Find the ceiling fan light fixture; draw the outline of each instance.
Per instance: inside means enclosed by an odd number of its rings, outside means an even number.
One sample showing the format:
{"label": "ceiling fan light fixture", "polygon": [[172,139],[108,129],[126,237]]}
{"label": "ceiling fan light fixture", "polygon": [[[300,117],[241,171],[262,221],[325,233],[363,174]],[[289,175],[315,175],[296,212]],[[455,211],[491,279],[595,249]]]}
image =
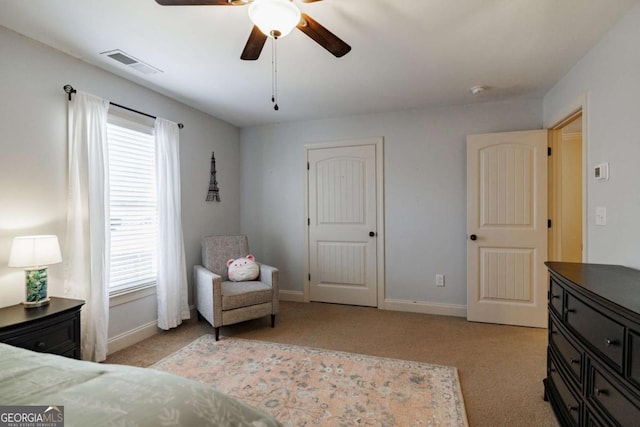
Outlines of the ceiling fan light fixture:
{"label": "ceiling fan light fixture", "polygon": [[488,87],[483,85],[477,85],[470,88],[470,92],[474,95],[480,95],[487,91],[488,89]]}
{"label": "ceiling fan light fixture", "polygon": [[301,15],[300,10],[289,0],[255,0],[249,5],[248,13],[251,20],[264,34],[270,37],[277,38],[283,37],[290,33],[292,29],[296,27],[300,21]]}

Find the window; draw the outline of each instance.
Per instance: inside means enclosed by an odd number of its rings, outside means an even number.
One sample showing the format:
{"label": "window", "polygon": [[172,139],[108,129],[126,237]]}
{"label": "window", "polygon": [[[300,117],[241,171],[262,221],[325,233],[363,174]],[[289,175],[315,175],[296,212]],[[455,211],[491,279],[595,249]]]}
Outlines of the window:
{"label": "window", "polygon": [[110,278],[109,289],[111,294],[155,284],[157,273],[157,202],[155,160],[155,144],[153,134],[153,125],[133,121],[125,115],[113,113],[110,109],[107,127],[107,134],[109,157],[109,190],[110,208],[109,217],[111,237],[110,242]]}

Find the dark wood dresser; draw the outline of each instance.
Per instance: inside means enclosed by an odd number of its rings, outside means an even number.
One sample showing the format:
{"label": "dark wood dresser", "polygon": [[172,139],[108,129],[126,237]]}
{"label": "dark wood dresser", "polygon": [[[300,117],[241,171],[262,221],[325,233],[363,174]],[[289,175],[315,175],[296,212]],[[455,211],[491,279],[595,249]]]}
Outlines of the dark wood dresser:
{"label": "dark wood dresser", "polygon": [[72,358],[80,359],[81,355],[80,320],[80,311],[84,301],[79,300],[51,297],[48,305],[35,308],[26,308],[22,303],[0,309],[0,342],[35,351],[56,354]]}
{"label": "dark wood dresser", "polygon": [[549,305],[549,338],[547,364],[547,377],[544,381],[545,399],[549,401],[562,426],[640,426],[640,271],[620,266],[576,263],[546,262],[550,272]]}

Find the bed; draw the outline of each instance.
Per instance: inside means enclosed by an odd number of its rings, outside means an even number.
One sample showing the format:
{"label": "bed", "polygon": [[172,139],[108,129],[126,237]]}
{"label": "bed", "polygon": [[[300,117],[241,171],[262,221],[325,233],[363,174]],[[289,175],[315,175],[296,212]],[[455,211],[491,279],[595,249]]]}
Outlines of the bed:
{"label": "bed", "polygon": [[221,392],[197,382],[151,369],[96,363],[76,360],[54,355],[38,353],[0,343],[0,405],[31,405],[64,406],[64,427],[109,426],[137,427],[152,426],[247,426],[261,427],[280,426],[280,423],[265,413]]}

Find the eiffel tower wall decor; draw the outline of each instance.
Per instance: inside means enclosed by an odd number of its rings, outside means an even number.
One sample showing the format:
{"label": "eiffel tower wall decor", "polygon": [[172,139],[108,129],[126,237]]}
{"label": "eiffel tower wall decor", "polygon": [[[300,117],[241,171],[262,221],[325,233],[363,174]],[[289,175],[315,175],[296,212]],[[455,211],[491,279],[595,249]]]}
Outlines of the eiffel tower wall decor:
{"label": "eiffel tower wall decor", "polygon": [[215,153],[212,151],[211,162],[210,179],[209,188],[206,199],[206,201],[215,201],[220,202],[220,198],[218,185],[216,177],[216,166]]}

